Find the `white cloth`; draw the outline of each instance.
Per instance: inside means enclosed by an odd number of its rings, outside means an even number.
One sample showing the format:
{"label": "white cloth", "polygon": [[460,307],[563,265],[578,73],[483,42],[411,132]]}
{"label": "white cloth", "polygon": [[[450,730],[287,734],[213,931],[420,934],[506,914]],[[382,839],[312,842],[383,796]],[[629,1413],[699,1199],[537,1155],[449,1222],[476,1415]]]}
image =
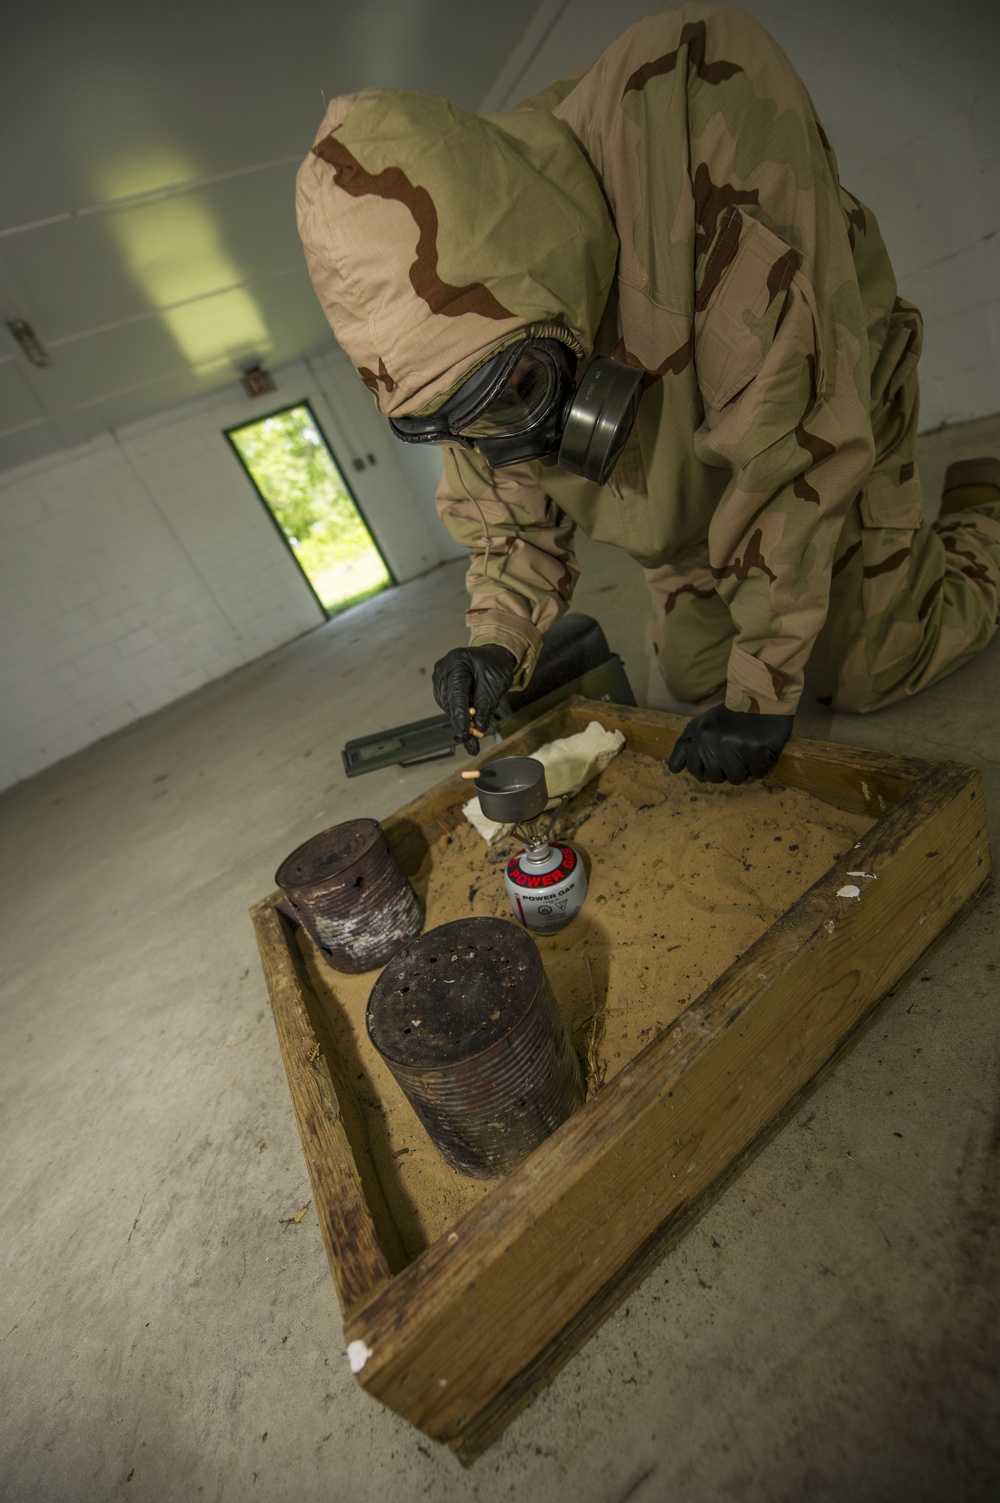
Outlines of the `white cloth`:
{"label": "white cloth", "polygon": [[[550,807],[567,795],[574,794],[608,765],[626,742],[623,732],[607,730],[595,719],[582,732],[548,743],[529,754],[544,765]],[[473,797],[463,808],[464,815],[488,843],[493,844],[508,834],[514,825],[495,823],[483,814],[477,797]]]}

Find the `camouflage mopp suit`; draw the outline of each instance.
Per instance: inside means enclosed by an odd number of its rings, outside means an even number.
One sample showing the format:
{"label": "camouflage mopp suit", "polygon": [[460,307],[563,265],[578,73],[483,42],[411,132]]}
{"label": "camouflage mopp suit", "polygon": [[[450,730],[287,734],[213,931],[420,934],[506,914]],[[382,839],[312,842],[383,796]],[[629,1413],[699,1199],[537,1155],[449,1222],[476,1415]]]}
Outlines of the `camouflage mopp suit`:
{"label": "camouflage mopp suit", "polygon": [[731,710],[793,715],[808,675],[810,692],[840,708],[869,711],[927,687],[981,650],[996,629],[1000,591],[1000,504],[952,513],[925,527],[915,458],[921,318],[901,297],[873,213],[840,186],[836,159],[802,83],[776,43],[748,15],[727,6],[687,4],[646,17],[590,66],[505,115],[473,116],[432,95],[372,89],[333,101],[298,178],[298,220],[312,278],[333,330],[386,416],[431,413],[487,356],[528,332],[558,336],[585,358],[596,351],[645,371],[637,424],[609,482],[602,486],[538,462],[491,470],[477,453],[448,446],[437,504],[448,529],[469,549],[470,643],[505,645],[517,658],[516,688],[530,677],[543,633],[567,607],[577,574],[573,529],[623,548],[644,567],[656,604],[654,638],[668,686],[686,702],[722,699]]}

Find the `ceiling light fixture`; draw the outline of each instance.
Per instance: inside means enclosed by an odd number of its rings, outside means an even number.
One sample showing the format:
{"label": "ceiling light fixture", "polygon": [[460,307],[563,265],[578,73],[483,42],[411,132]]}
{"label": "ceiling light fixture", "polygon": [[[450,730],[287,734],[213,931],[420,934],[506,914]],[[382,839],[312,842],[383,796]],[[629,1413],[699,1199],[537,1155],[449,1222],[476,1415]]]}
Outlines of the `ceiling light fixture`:
{"label": "ceiling light fixture", "polygon": [[241,383],[248,396],[252,398],[264,395],[275,390],[275,383],[269,372],[258,362],[254,362],[245,366],[242,371]]}
{"label": "ceiling light fixture", "polygon": [[13,318],[6,321],[8,329],[21,348],[27,359],[36,367],[43,368],[51,365],[51,357],[36,335],[32,327],[25,319]]}

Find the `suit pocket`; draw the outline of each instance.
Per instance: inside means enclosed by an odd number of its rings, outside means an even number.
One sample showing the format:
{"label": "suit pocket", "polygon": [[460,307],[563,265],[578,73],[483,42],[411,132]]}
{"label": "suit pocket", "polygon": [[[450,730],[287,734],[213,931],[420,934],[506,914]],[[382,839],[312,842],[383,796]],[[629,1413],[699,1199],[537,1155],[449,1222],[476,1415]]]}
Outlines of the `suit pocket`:
{"label": "suit pocket", "polygon": [[719,229],[698,270],[695,321],[695,367],[707,413],[718,412],[755,378],[770,351],[785,305],[786,295],[802,258],[796,250],[739,208],[731,206],[722,217]]}
{"label": "suit pocket", "polygon": [[875,468],[866,482],[859,501],[860,518],[863,529],[910,532],[914,531],[923,525],[920,482],[914,463],[896,463]]}

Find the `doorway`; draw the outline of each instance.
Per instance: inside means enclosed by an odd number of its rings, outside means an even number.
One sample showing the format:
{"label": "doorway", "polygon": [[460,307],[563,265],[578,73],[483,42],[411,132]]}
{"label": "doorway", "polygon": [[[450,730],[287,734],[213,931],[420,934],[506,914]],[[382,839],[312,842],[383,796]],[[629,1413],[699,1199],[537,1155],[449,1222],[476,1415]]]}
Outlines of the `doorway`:
{"label": "doorway", "polygon": [[374,595],[396,583],[335,460],[307,400],[250,423],[228,429],[225,434],[325,613],[330,617]]}

